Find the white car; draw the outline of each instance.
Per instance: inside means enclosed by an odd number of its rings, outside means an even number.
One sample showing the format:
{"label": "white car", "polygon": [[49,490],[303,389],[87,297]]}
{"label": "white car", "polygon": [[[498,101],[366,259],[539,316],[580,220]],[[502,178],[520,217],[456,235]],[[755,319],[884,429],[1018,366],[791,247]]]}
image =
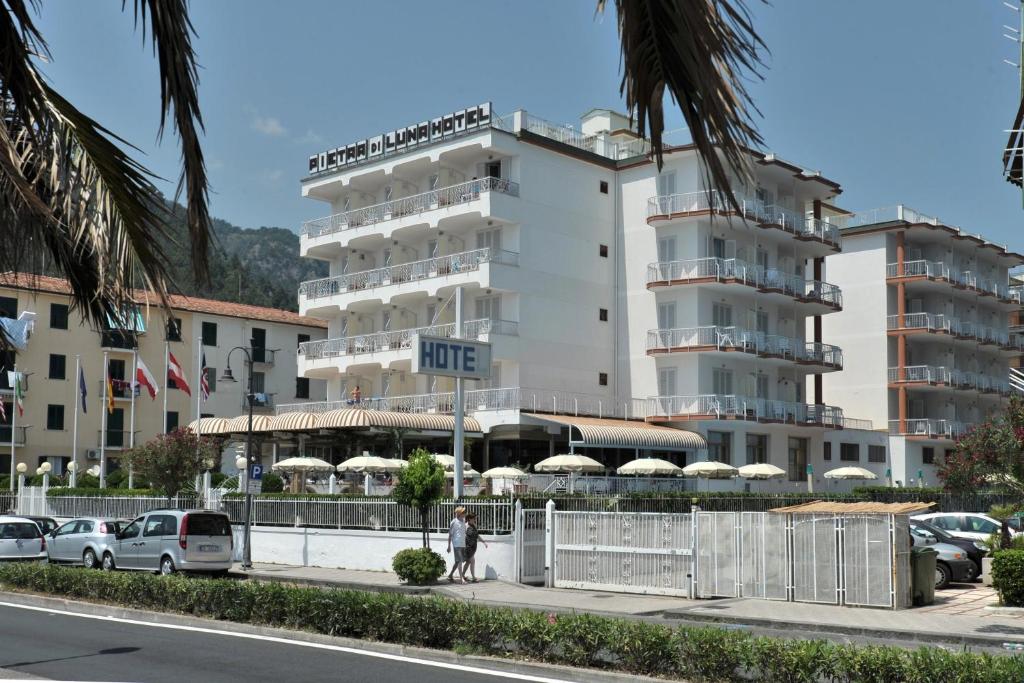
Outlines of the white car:
{"label": "white car", "polygon": [[46,541],[38,525],[30,519],[14,516],[0,516],[0,560],[47,560]]}
{"label": "white car", "polygon": [[[980,541],[986,541],[992,534],[1001,532],[1001,523],[987,515],[979,513],[929,513],[921,515],[915,515],[911,518],[924,521],[947,532],[954,537]],[[1010,533],[1015,536],[1016,532],[1011,528]]]}

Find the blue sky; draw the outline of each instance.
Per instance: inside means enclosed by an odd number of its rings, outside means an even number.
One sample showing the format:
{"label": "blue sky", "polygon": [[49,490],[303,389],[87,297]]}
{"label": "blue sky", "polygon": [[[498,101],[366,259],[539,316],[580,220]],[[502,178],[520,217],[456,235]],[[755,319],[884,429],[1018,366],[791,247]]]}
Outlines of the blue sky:
{"label": "blue sky", "polygon": [[[489,99],[500,114],[522,107],[549,120],[568,123],[593,106],[622,107],[614,10],[595,18],[593,1],[452,2],[447,0],[386,2],[222,0],[192,3],[201,71],[201,103],[207,129],[204,147],[209,161],[214,215],[246,227],[269,225],[296,228],[302,220],[327,213],[324,204],[299,198],[299,183],[309,154],[329,145],[343,143]],[[857,0],[781,0],[772,6],[751,3],[757,27],[771,50],[764,81],[752,84],[767,149],[842,183],[841,206],[859,209],[903,203],[1021,251],[1022,196],[1002,180],[1000,156],[1018,97],[1017,75],[1002,59],[1016,59],[1013,44],[1001,37],[1003,24],[1016,25],[1017,17],[997,0]],[[145,151],[144,163],[163,177],[176,181],[179,161],[173,139],[156,144],[159,93],[154,60],[117,1],[52,0],[43,4],[39,24],[54,54],[45,71],[57,88],[85,111]]]}

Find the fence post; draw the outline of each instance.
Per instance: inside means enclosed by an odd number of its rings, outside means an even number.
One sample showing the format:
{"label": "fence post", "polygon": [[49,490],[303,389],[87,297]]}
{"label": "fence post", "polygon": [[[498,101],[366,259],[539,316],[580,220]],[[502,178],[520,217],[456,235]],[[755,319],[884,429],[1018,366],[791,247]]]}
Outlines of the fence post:
{"label": "fence post", "polygon": [[514,507],[514,522],[513,522],[514,546],[515,579],[517,583],[522,583],[523,544],[525,534],[524,529],[523,509],[521,501],[517,500]]}
{"label": "fence post", "polygon": [[691,505],[691,520],[691,538],[690,549],[691,553],[690,572],[690,582],[689,599],[696,599],[697,573],[699,548],[697,519],[700,508],[695,503]]}
{"label": "fence post", "polygon": [[554,501],[549,499],[545,507],[546,516],[545,521],[545,587],[553,587],[555,578],[555,546],[554,519],[555,505]]}

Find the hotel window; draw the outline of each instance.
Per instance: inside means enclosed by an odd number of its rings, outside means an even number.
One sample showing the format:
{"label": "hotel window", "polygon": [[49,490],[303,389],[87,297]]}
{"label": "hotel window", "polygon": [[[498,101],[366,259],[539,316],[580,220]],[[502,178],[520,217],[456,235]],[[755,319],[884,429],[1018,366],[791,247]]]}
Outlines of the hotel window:
{"label": "hotel window", "polygon": [[206,367],[206,373],[207,383],[211,394],[216,392],[216,368]]}
{"label": "hotel window", "polygon": [[484,167],[484,177],[502,178],[501,162],[499,161],[487,162]]}
{"label": "hotel window", "polygon": [[840,460],[847,462],[860,462],[859,449],[859,444],[851,443],[842,443],[840,446]]}
{"label": "hotel window", "polygon": [[310,395],[310,383],[309,378],[299,377],[296,380],[296,387],[295,398],[300,399],[308,399]]}
{"label": "hotel window", "polygon": [[604,372],[599,373],[599,386],[607,386],[608,382],[608,374]]}
{"label": "hotel window", "polygon": [[768,463],[768,435],[758,434],[747,434],[746,439],[746,464]]}
{"label": "hotel window", "polygon": [[788,441],[788,478],[790,482],[798,482],[806,480],[807,474],[807,446],[808,440],[805,438],[790,437]]}
{"label": "hotel window", "polygon": [[658,395],[664,397],[676,395],[677,387],[677,369],[673,367],[667,368],[659,368],[658,373]]}
{"label": "hotel window", "polygon": [[665,173],[660,173],[656,178],[657,196],[668,196],[676,193],[676,173],[673,171]]}
{"label": "hotel window", "polygon": [[69,306],[62,304],[50,304],[50,328],[68,330],[68,316]]}
{"label": "hotel window", "polygon": [[599,321],[606,322],[608,321],[608,309],[604,308],[599,308]]}
{"label": "hotel window", "polygon": [[825,442],[823,445],[823,459],[826,461],[832,461],[832,446],[831,442]]}
{"label": "hotel window", "polygon": [[722,368],[713,368],[713,393],[717,395],[733,395],[733,374],[731,370]]}
{"label": "hotel window", "polygon": [[17,299],[10,297],[0,297],[0,317],[15,319],[17,318]]}
{"label": "hotel window", "polygon": [[176,411],[168,411],[166,414],[166,428],[168,433],[172,432],[179,427],[179,413]]}
{"label": "hotel window", "polygon": [[59,431],[64,429],[64,406],[51,404],[47,406],[47,430],[55,430]]}
{"label": "hotel window", "polygon": [[599,247],[599,256],[604,258],[608,258],[609,250],[608,245],[601,244]]}
{"label": "hotel window", "polygon": [[602,194],[609,194],[609,185],[607,181],[603,180],[599,182],[599,189]]}
{"label": "hotel window", "polygon": [[252,372],[252,385],[254,393],[265,393],[265,373],[261,372]]}
{"label": "hotel window", "polygon": [[868,462],[875,463],[886,463],[886,449],[884,446],[876,445],[868,445]]}
{"label": "hotel window", "polygon": [[731,462],[732,440],[732,432],[723,432],[709,431],[707,434],[708,452],[710,460],[721,462],[728,464]]}
{"label": "hotel window", "polygon": [[181,342],[181,336],[182,322],[180,318],[172,318],[166,322],[166,341]]}
{"label": "hotel window", "polygon": [[49,369],[48,378],[51,379],[62,380],[66,379],[66,356],[59,354],[49,354]]}
{"label": "hotel window", "polygon": [[202,345],[207,346],[217,346],[217,324],[210,322],[203,322],[201,329]]}
{"label": "hotel window", "polygon": [[922,447],[922,464],[934,464],[934,447]]}
{"label": "hotel window", "polygon": [[721,327],[728,327],[732,326],[732,306],[728,304],[718,303],[714,303],[712,309],[712,324]]}

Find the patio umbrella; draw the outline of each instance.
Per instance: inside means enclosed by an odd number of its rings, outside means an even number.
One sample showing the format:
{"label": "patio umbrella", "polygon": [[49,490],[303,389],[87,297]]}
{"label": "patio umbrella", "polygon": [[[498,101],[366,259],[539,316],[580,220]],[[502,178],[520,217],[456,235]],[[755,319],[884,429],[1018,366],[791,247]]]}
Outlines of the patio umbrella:
{"label": "patio umbrella", "polygon": [[484,478],[501,479],[513,479],[526,477],[528,476],[525,472],[513,467],[496,467],[487,470],[480,475]]}
{"label": "patio umbrella", "polygon": [[350,458],[344,461],[337,466],[338,472],[347,472],[368,473],[381,472],[396,469],[396,465],[389,459],[373,456],[364,455]]}
{"label": "patio umbrella", "polygon": [[[475,470],[471,466],[467,464],[464,468],[463,473],[464,478],[475,478],[480,476],[480,473]],[[445,470],[445,477],[449,479],[454,479],[454,470]]]}
{"label": "patio umbrella", "polygon": [[622,475],[640,475],[647,476],[670,475],[677,475],[682,473],[682,468],[666,460],[654,458],[639,458],[625,464],[617,469],[617,474]]}
{"label": "patio umbrella", "polygon": [[872,480],[877,479],[877,475],[870,471],[864,468],[853,466],[848,466],[835,469],[825,472],[823,476],[828,479],[855,480]]}
{"label": "patio umbrella", "polygon": [[739,476],[747,479],[764,480],[779,478],[786,476],[786,471],[776,466],[766,463],[760,463],[742,466],[738,470]]}
{"label": "patio umbrella", "polygon": [[535,472],[552,473],[564,472],[579,473],[602,472],[606,469],[603,464],[589,457],[575,454],[563,454],[550,457],[537,463],[534,468]]}
{"label": "patio umbrella", "polygon": [[455,459],[453,456],[446,454],[439,454],[435,453],[430,456],[447,470],[453,470],[455,466]]}
{"label": "patio umbrella", "polygon": [[730,465],[717,461],[699,461],[686,466],[682,470],[683,476],[704,478],[711,479],[726,479],[734,477],[738,475],[738,470]]}
{"label": "patio umbrella", "polygon": [[408,466],[408,461],[399,458],[397,459],[386,459],[391,465],[393,470],[399,470],[404,468]]}
{"label": "patio umbrella", "polygon": [[272,465],[273,471],[296,472],[325,472],[334,470],[334,466],[330,463],[317,458],[307,457],[292,457],[278,462]]}

